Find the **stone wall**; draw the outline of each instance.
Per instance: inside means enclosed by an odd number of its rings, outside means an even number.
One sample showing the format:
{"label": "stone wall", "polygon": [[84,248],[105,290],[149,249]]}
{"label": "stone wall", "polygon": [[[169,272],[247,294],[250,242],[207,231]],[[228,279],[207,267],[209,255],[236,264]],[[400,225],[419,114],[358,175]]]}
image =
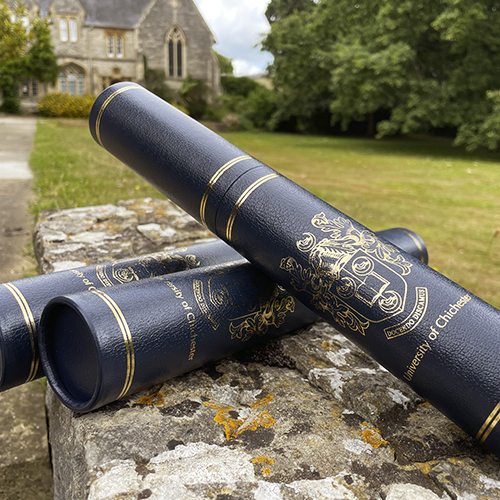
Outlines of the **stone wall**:
{"label": "stone wall", "polygon": [[[482,449],[460,429],[328,325],[320,321],[310,327],[154,387],[84,415],[71,412],[48,390],[46,397],[56,499],[172,499],[261,500],[364,499],[478,500],[500,498],[500,461]],[[167,201],[138,200],[113,205],[41,213],[36,229],[36,255],[44,272],[134,255],[211,236],[192,219]]]}

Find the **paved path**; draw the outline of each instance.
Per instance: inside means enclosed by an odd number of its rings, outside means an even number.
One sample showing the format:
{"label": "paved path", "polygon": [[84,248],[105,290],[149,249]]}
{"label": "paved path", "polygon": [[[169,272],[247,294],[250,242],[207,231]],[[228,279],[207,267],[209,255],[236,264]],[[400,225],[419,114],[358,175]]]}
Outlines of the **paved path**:
{"label": "paved path", "polygon": [[28,165],[29,156],[32,149],[33,139],[36,128],[36,119],[31,117],[0,117],[0,179],[31,179],[32,175]]}
{"label": "paved path", "polygon": [[[44,386],[40,380],[0,393],[0,500],[48,500],[52,498],[52,479],[48,449],[44,401]],[[28,214],[29,201],[33,195],[32,186],[32,175],[28,164],[36,127],[36,119],[31,117],[0,117],[0,283],[22,278],[25,271],[33,269],[33,264],[23,256],[23,250],[30,240],[33,226],[33,217]]]}
{"label": "paved path", "polygon": [[31,237],[32,219],[27,213],[29,201],[33,195],[31,185],[32,175],[28,165],[29,156],[33,146],[33,140],[36,127],[36,119],[31,117],[0,117],[0,283],[12,280],[22,276],[23,268],[30,268],[29,264],[22,256],[23,247],[28,243]]}

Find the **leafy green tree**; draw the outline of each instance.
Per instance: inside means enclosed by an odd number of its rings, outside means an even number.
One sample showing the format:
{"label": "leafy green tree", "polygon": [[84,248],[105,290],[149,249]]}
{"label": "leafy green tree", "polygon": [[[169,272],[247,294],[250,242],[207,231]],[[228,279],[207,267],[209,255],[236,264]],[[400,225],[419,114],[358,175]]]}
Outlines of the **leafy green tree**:
{"label": "leafy green tree", "polygon": [[225,56],[215,51],[215,54],[219,63],[220,68],[222,76],[223,75],[233,75],[234,69],[232,61],[232,59]]}
{"label": "leafy green tree", "polygon": [[42,20],[38,17],[29,25],[25,22],[27,18],[27,8],[16,3],[14,8],[10,11],[4,0],[0,0],[0,87],[3,92],[3,109],[7,111],[16,111],[20,110],[16,87],[21,79],[27,77],[36,77],[42,82],[53,82],[57,75],[57,63],[53,52],[48,21]]}
{"label": "leafy green tree", "polygon": [[[321,109],[331,112],[332,123],[339,123],[345,128],[355,121],[366,120],[383,111],[388,117],[377,124],[378,135],[429,131],[450,126],[457,131],[457,141],[473,147],[478,145],[499,146],[492,139],[500,110],[500,2],[496,0],[425,0],[361,0],[354,2],[346,0],[320,0],[300,11],[293,9],[277,16],[263,45],[274,55],[273,71],[276,85],[280,92],[278,115],[295,115],[300,119],[311,117]],[[292,5],[295,1],[273,0],[272,4]]]}
{"label": "leafy green tree", "polygon": [[267,129],[271,128],[271,119],[276,110],[276,93],[273,91],[259,84],[255,89],[250,92],[244,103],[242,114],[256,127],[260,129]]}
{"label": "leafy green tree", "polygon": [[57,58],[54,53],[54,48],[52,42],[50,29],[47,21],[37,17],[32,24],[31,29],[31,34],[35,38],[25,57],[25,71],[27,75],[37,78],[40,82],[46,82],[55,83],[58,73],[59,68],[57,62]]}
{"label": "leafy green tree", "polygon": [[[285,17],[280,14],[271,24],[271,30],[263,41],[263,49],[272,53],[274,57],[273,63],[269,66],[269,71],[273,78],[273,83],[278,92],[276,99],[277,110],[272,120],[274,128],[281,122],[296,121],[298,128],[311,130],[317,122],[322,120],[319,115],[327,114],[329,119],[329,113],[328,109],[333,97],[330,87],[330,68],[326,63],[325,59],[328,54],[327,44],[328,38],[321,40],[317,32],[318,27],[322,27],[316,17],[316,7],[312,9],[294,10]],[[276,2],[272,1],[270,7]]]}
{"label": "leafy green tree", "polygon": [[281,20],[295,12],[306,12],[312,9],[315,3],[314,0],[271,0],[266,9],[265,15],[270,24]]}
{"label": "leafy green tree", "polygon": [[232,76],[221,76],[221,84],[225,94],[236,96],[247,97],[251,91],[255,90],[259,85],[255,80],[247,76],[238,77]]}

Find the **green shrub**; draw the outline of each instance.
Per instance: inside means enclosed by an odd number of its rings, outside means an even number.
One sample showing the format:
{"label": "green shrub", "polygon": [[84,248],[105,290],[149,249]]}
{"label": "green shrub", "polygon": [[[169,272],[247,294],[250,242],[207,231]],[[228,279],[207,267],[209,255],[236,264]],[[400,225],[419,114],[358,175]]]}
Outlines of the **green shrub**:
{"label": "green shrub", "polygon": [[231,95],[247,97],[251,91],[255,90],[259,85],[256,81],[249,77],[245,76],[241,77],[229,76],[221,76],[221,84],[225,93]]}
{"label": "green shrub", "polygon": [[257,86],[248,96],[242,109],[241,107],[241,113],[253,123],[256,128],[270,130],[270,122],[271,118],[277,109],[275,92],[262,86]]}
{"label": "green shrub", "polygon": [[96,97],[92,95],[74,96],[63,93],[53,93],[46,95],[41,99],[37,109],[40,115],[47,117],[83,118],[88,118],[90,114],[91,109]]}
{"label": "green shrub", "polygon": [[216,122],[220,122],[223,118],[225,114],[221,106],[219,105],[208,105],[205,110],[203,118],[203,120]]}
{"label": "green shrub", "polygon": [[12,96],[4,95],[3,102],[0,107],[0,111],[10,114],[21,114],[22,111],[19,99],[17,96]]}
{"label": "green shrub", "polygon": [[145,83],[145,87],[151,92],[167,102],[172,103],[176,98],[176,94],[165,82],[166,77],[164,70],[150,68],[146,67],[144,77]]}
{"label": "green shrub", "polygon": [[206,98],[208,93],[208,87],[202,80],[194,79],[189,73],[183,82],[183,84],[180,93],[183,105],[187,108],[189,115],[195,119],[202,119],[208,106]]}

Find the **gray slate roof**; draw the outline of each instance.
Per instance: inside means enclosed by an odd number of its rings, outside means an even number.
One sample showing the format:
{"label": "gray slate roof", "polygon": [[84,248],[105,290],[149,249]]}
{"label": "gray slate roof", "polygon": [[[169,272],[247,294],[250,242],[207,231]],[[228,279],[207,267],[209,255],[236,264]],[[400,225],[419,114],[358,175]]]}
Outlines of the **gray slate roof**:
{"label": "gray slate roof", "polygon": [[[152,0],[79,0],[86,12],[85,24],[90,25],[104,27],[134,28],[139,20],[142,13]],[[42,17],[48,15],[49,7],[52,0],[38,0]]]}

